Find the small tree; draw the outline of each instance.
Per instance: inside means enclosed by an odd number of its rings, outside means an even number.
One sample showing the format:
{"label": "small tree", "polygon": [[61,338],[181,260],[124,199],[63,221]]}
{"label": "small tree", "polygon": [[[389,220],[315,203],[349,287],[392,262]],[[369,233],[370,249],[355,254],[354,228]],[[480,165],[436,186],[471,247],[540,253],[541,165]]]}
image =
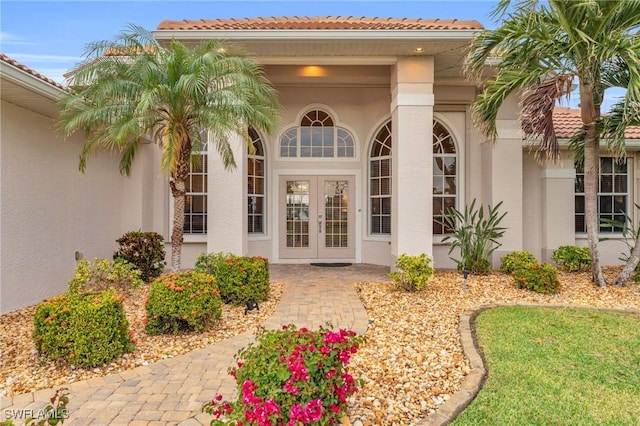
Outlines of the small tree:
{"label": "small tree", "polygon": [[161,167],[169,176],[169,184],[174,201],[174,213],[171,237],[172,251],[171,269],[176,273],[180,268],[184,221],[186,185],[192,153],[201,149],[203,131],[210,133],[226,168],[236,167],[230,140],[233,134],[243,135],[249,147],[248,125],[271,132],[276,125],[279,107],[275,90],[264,76],[260,65],[241,52],[214,39],[191,48],[173,39],[168,47],[161,46],[149,32],[138,26],[131,25],[128,32],[123,32],[113,41],[102,41],[89,44],[85,55],[86,59],[73,71],[73,85],[60,101],[61,110],[57,122],[58,129],[66,136],[78,130],[84,131],[87,139],[80,157],[80,170],[84,171],[88,156],[101,147],[121,152],[120,172],[128,176],[140,143],[149,136],[158,144],[162,152]]}
{"label": "small tree", "polygon": [[[585,195],[585,213],[588,245],[592,259],[592,279],[599,286],[607,285],[602,272],[598,247],[598,163],[601,136],[606,141],[614,154],[623,156],[625,147],[624,130],[634,116],[628,113],[640,103],[640,38],[637,33],[640,26],[640,0],[613,1],[607,0],[499,0],[494,11],[495,16],[503,16],[509,5],[514,7],[498,28],[481,32],[474,38],[466,60],[465,69],[467,76],[477,79],[485,88],[472,107],[473,121],[490,140],[496,140],[498,112],[506,99],[513,95],[519,95],[522,104],[521,123],[524,136],[537,144],[537,155],[540,161],[559,159],[559,147],[553,124],[553,110],[557,100],[572,93],[574,82],[578,87],[582,127],[578,132],[584,145]],[[625,77],[627,81],[621,87],[627,89],[626,95],[611,115],[615,118],[607,123],[600,112],[604,93],[608,87],[618,86]],[[488,79],[483,74],[489,59],[497,58],[496,65]]]}

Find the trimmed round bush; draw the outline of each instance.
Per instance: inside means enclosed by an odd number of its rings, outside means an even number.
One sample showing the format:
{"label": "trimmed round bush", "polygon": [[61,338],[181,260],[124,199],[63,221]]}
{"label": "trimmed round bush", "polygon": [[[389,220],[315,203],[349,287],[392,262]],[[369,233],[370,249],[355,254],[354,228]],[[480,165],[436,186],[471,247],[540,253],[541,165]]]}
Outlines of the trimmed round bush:
{"label": "trimmed round bush", "polygon": [[531,290],[543,294],[554,294],[558,293],[560,285],[557,276],[557,269],[551,265],[547,264],[536,265],[527,266],[516,269],[512,274],[518,288]]}
{"label": "trimmed round bush", "polygon": [[221,304],[220,293],[213,276],[200,272],[190,271],[162,275],[151,284],[150,294],[145,306],[147,311],[146,324],[146,331],[150,334],[177,333],[185,331],[201,331],[219,320],[221,316]]}
{"label": "trimmed round bush", "polygon": [[65,359],[75,365],[86,367],[92,367],[109,362],[125,353],[136,350],[130,334],[129,325],[122,306],[122,298],[111,289],[100,293],[90,292],[69,293],[41,303],[36,309],[34,320],[34,340],[38,353],[50,359]]}
{"label": "trimmed round bush", "polygon": [[132,231],[125,234],[115,241],[120,245],[119,249],[114,255],[114,259],[120,258],[136,266],[141,271],[141,279],[147,283],[160,276],[163,271],[166,264],[165,259],[164,239],[161,235],[155,232],[150,232]]}
{"label": "trimmed round bush", "polygon": [[509,254],[507,254],[501,257],[501,265],[500,270],[501,272],[510,274],[514,272],[514,271],[523,267],[530,267],[538,264],[538,262],[534,255],[530,252],[526,251],[520,251],[516,250]]}
{"label": "trimmed round bush", "polygon": [[269,271],[268,259],[257,256],[253,257],[241,257],[230,254],[219,253],[203,254],[198,257],[194,270],[214,275],[223,302],[239,305],[246,303],[250,298],[260,302],[266,300],[270,292]]}

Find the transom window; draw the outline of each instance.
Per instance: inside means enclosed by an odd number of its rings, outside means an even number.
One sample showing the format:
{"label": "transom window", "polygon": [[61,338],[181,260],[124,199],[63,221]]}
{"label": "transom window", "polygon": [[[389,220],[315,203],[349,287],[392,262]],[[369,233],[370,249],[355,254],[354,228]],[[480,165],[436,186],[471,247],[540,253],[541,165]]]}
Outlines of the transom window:
{"label": "transom window", "polygon": [[391,232],[391,164],[392,142],[392,124],[390,120],[377,133],[372,146],[370,154],[369,170],[370,174],[370,185],[369,189],[370,199],[370,232],[374,235],[389,235]]}
{"label": "transom window", "polygon": [[207,233],[207,163],[208,141],[206,133],[201,135],[203,143],[200,151],[193,152],[189,174],[186,181],[185,206],[184,234],[198,235]]}
{"label": "transom window", "polygon": [[253,128],[249,128],[249,136],[251,139],[253,147],[253,152],[249,150],[248,155],[247,170],[248,186],[247,190],[248,198],[248,234],[259,234],[264,233],[265,217],[265,160],[264,147],[261,139],[259,135]]}
{"label": "transom window", "polygon": [[456,208],[458,191],[457,186],[457,153],[455,144],[451,134],[441,123],[435,121],[433,128],[433,235],[442,235],[452,232],[452,230],[443,225],[445,215],[453,208]]}
{"label": "transom window", "polygon": [[320,110],[312,110],[305,114],[301,120],[299,126],[289,129],[283,134],[280,140],[280,157],[321,158],[350,158],[355,156],[354,139],[350,132],[334,125],[334,120],[327,112]]}
{"label": "transom window", "polygon": [[[629,184],[628,159],[617,160],[611,157],[601,157],[599,171],[598,206],[598,212],[599,220],[611,220],[622,223],[626,222],[626,216],[628,211],[629,191]],[[583,167],[576,167],[575,196],[575,232],[581,233],[586,232],[586,217],[584,189],[584,172]],[[598,232],[607,233],[622,232],[621,228],[600,223]]]}

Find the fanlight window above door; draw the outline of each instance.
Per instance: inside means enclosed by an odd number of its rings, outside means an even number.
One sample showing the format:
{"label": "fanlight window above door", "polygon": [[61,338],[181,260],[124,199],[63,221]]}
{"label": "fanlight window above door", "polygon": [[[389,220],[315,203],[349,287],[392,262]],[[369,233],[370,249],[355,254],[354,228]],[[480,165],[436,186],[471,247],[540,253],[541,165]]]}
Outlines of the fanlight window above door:
{"label": "fanlight window above door", "polygon": [[350,132],[343,128],[334,125],[334,120],[327,112],[320,110],[313,110],[306,113],[302,118],[298,126],[288,129],[282,136],[280,140],[280,156],[292,158],[351,158],[355,157],[354,139]]}

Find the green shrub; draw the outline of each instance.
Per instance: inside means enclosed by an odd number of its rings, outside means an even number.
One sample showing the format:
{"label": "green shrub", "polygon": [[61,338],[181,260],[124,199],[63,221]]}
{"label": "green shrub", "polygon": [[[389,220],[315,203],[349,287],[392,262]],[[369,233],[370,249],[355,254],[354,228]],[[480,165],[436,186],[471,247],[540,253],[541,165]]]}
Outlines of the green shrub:
{"label": "green shrub", "polygon": [[270,292],[269,271],[269,264],[267,259],[258,256],[254,257],[241,257],[230,254],[218,253],[205,254],[201,253],[196,261],[195,270],[215,276],[220,293],[223,302],[240,305],[251,299],[258,301],[266,300]]}
{"label": "green shrub", "polygon": [[509,254],[504,255],[501,259],[501,264],[500,271],[509,274],[520,268],[533,266],[538,264],[538,262],[534,255],[530,252],[526,251],[520,251],[516,250]]}
{"label": "green shrub", "polygon": [[219,252],[217,253],[200,253],[196,261],[195,266],[195,270],[203,272],[217,277],[219,267],[222,265],[227,258],[233,258],[238,257],[230,253]]}
{"label": "green shrub", "polygon": [[554,294],[558,293],[560,285],[557,276],[557,269],[548,264],[534,264],[536,265],[525,266],[514,270],[512,274],[514,278],[515,283],[518,288],[531,290],[543,294]]}
{"label": "green shrub", "polygon": [[87,260],[79,261],[75,269],[74,277],[69,280],[69,292],[90,291],[103,291],[112,288],[118,292],[126,292],[136,288],[144,283],[140,278],[141,273],[133,264],[129,263],[122,259],[118,259],[111,261],[104,259],[95,258],[93,264]]}
{"label": "green shrub", "polygon": [[38,353],[51,359],[65,359],[73,364],[84,367],[96,366],[111,361],[124,353],[133,351],[135,347],[130,334],[129,327],[122,305],[122,298],[111,289],[100,293],[86,292],[65,294],[41,303],[36,309],[34,320],[34,339]]}
{"label": "green shrub", "polygon": [[396,270],[389,275],[398,287],[411,292],[415,292],[424,289],[431,280],[434,274],[434,270],[432,266],[432,259],[424,253],[422,254],[413,256],[402,254],[398,257],[395,264]]}
{"label": "green shrub", "polygon": [[151,334],[176,333],[183,331],[202,331],[208,326],[218,321],[221,316],[221,305],[220,294],[213,276],[201,272],[189,271],[162,275],[152,283],[149,297],[146,304],[146,331]]}
{"label": "green shrub", "polygon": [[443,242],[451,241],[449,255],[456,249],[460,250],[461,259],[452,258],[457,264],[458,270],[463,270],[465,266],[474,274],[485,274],[491,271],[491,255],[501,244],[498,240],[503,236],[506,229],[499,226],[506,214],[498,211],[502,204],[500,201],[494,208],[489,206],[486,219],[483,205],[477,210],[475,206],[476,201],[475,198],[470,205],[465,206],[464,213],[452,208],[445,214],[443,224],[452,233],[443,238]]}
{"label": "green shrub", "polygon": [[220,394],[212,401],[204,405],[203,411],[213,415],[212,425],[242,424],[261,425],[309,424],[326,425],[338,424],[345,413],[349,397],[358,390],[356,380],[345,370],[352,354],[356,353],[363,339],[354,332],[345,330],[334,331],[321,327],[315,331],[288,325],[279,330],[259,330],[254,343],[239,351],[236,357],[238,366],[231,369],[230,374],[235,377],[237,385],[237,400],[229,402],[223,401]]}
{"label": "green shrub", "polygon": [[162,236],[155,232],[150,232],[132,231],[125,234],[116,240],[120,247],[118,251],[114,254],[114,259],[119,258],[123,259],[130,263],[134,264],[141,272],[141,277],[144,282],[149,282],[158,277],[163,271],[165,264],[166,266],[165,258],[164,241]]}
{"label": "green shrub", "polygon": [[591,263],[591,258],[589,250],[587,247],[568,246],[562,246],[555,250],[552,256],[553,261],[565,269],[570,272],[577,272],[590,269]]}

